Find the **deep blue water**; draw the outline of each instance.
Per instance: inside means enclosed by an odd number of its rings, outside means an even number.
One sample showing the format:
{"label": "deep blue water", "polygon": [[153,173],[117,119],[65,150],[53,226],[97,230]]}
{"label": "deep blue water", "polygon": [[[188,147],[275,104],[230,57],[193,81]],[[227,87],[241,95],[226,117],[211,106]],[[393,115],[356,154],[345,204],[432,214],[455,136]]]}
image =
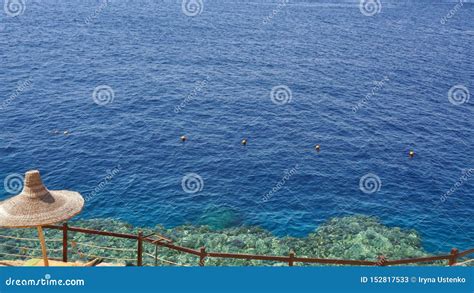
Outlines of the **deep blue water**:
{"label": "deep blue water", "polygon": [[[194,18],[182,13],[181,1],[112,1],[102,10],[98,1],[27,1],[23,15],[11,18],[0,10],[0,103],[4,106],[0,111],[0,179],[34,168],[40,169],[49,189],[75,189],[88,197],[82,218],[115,217],[140,225],[211,224],[222,227],[236,225],[259,225],[279,235],[305,235],[331,217],[362,213],[379,217],[384,224],[417,229],[423,237],[425,248],[432,251],[474,247],[474,175],[462,181],[463,169],[474,168],[474,98],[460,105],[449,103],[448,92],[454,85],[462,85],[474,92],[474,3],[465,3],[444,25],[439,22],[455,6],[455,2],[382,2],[382,10],[374,16],[363,16],[357,2],[334,4],[295,1],[280,7],[277,2],[205,1],[202,13]],[[198,173],[203,179],[202,191],[192,194],[184,192],[180,181],[187,173]],[[359,189],[359,179],[367,173],[377,174],[382,184],[379,191],[368,195]],[[93,90],[100,85],[110,86],[115,94],[113,102],[99,107],[92,98]],[[291,91],[291,102],[283,105],[273,103],[270,96],[271,88],[285,84]],[[106,180],[108,172],[117,166],[120,170],[91,197],[91,192]],[[457,183],[461,182],[444,203],[439,198]],[[283,181],[282,187],[263,202],[262,197]],[[4,188],[0,188],[0,198],[11,196]],[[69,136],[54,134],[55,130],[72,132]],[[285,173],[296,167],[296,173],[284,179]],[[189,138],[183,145],[179,139],[182,134]],[[417,154],[409,160],[408,152],[413,149]],[[319,154],[314,149],[315,143],[322,145]],[[248,138],[247,147],[240,144],[242,138]],[[20,84],[27,85],[18,93]],[[354,114],[353,107],[362,105]]]}

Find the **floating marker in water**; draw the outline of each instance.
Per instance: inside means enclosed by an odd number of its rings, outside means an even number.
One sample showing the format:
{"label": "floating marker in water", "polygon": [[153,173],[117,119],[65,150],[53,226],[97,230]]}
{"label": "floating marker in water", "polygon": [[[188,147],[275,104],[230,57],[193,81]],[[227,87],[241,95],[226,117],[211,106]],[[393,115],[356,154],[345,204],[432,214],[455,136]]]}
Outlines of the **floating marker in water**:
{"label": "floating marker in water", "polygon": [[180,137],[180,139],[183,143],[184,142],[187,140],[187,137],[183,135],[183,136]]}
{"label": "floating marker in water", "polygon": [[243,139],[241,142],[242,145],[245,146],[247,145],[247,139]]}
{"label": "floating marker in water", "polygon": [[409,153],[409,157],[412,158],[413,158],[415,154],[413,150],[410,150]]}
{"label": "floating marker in water", "polygon": [[320,150],[320,145],[319,144],[315,146],[315,149],[318,153]]}

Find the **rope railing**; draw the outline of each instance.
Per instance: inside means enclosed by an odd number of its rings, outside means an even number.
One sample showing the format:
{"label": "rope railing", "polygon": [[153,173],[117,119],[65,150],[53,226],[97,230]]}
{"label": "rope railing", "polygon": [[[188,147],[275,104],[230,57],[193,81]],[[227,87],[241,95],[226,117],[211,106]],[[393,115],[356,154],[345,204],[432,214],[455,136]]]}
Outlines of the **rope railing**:
{"label": "rope railing", "polygon": [[474,262],[474,259],[471,259],[461,262],[455,264],[455,266],[463,266],[468,264],[469,263]]}
{"label": "rope railing", "polygon": [[[0,233],[0,238],[9,239],[25,241],[30,241],[39,242],[39,239],[37,238],[24,238],[12,236],[2,235]],[[49,242],[60,242],[63,240],[61,239],[47,239],[44,241]]]}
{"label": "rope railing", "polygon": [[109,250],[122,251],[135,252],[136,250],[134,249],[124,248],[110,247],[100,246],[92,244],[86,243],[76,242],[75,241],[73,245],[83,246],[100,249]]}
{"label": "rope railing", "polygon": [[149,253],[144,253],[144,255],[150,257],[163,263],[169,264],[177,266],[182,266],[187,267],[191,265],[181,264],[160,258],[156,256]]}
{"label": "rope railing", "polygon": [[108,256],[100,256],[92,253],[88,253],[81,250],[80,250],[78,246],[82,246],[96,248],[104,250],[123,251],[134,252],[136,251],[132,249],[118,248],[101,246],[84,243],[73,241],[71,241],[71,248],[75,251],[72,251],[80,257],[78,258],[84,258],[86,257],[96,259],[96,258],[103,259],[107,259],[116,261],[120,262],[124,262],[135,261],[135,258],[116,257]]}
{"label": "rope railing", "polygon": [[133,258],[122,258],[106,256],[100,256],[92,254],[80,253],[83,255],[81,256],[86,256],[90,258],[97,259],[108,259],[123,262],[131,261],[135,261],[137,259]]}
{"label": "rope railing", "polygon": [[[179,252],[184,253],[198,257],[198,261],[199,266],[204,266],[207,259],[214,258],[269,261],[285,263],[292,267],[295,262],[302,263],[310,263],[340,265],[375,266],[385,266],[446,261],[450,267],[459,264],[457,260],[474,253],[474,248],[460,252],[454,248],[451,250],[450,254],[406,259],[391,260],[387,259],[383,256],[378,256],[378,261],[360,260],[337,259],[302,257],[298,257],[291,250],[287,256],[280,256],[262,255],[231,253],[208,252],[204,246],[198,250],[173,244],[171,240],[167,241],[162,240],[168,238],[153,234],[144,237],[141,231],[136,234],[128,234],[94,230],[90,229],[75,227],[69,227],[66,223],[61,226],[53,225],[44,226],[46,228],[58,230],[62,230],[63,237],[62,242],[63,261],[67,263],[68,257],[68,232],[72,232],[134,240],[137,242],[137,249],[107,247],[86,243],[82,243],[74,242],[78,245],[108,250],[112,250],[132,252],[136,252],[136,258],[103,257],[91,254],[79,253],[90,257],[126,261],[136,261],[137,266],[143,266],[143,256],[152,257],[157,265],[158,261],[169,264],[182,266],[184,265],[159,258],[157,250],[159,246]],[[155,246],[155,255],[143,251],[144,243]],[[158,240],[152,236],[160,237]],[[17,237],[11,237],[15,239],[21,239]],[[463,263],[470,263],[468,261]]]}
{"label": "rope railing", "polygon": [[[0,251],[0,255],[12,257],[20,258],[24,259],[29,258],[41,257],[41,249],[36,247],[20,246],[14,245],[7,243],[0,243],[0,247],[6,247],[7,252]],[[35,238],[25,238],[13,236],[5,235],[0,235],[0,238],[20,241],[39,242],[39,239]],[[60,248],[49,248],[48,250],[54,252],[58,252],[63,250]],[[51,239],[47,242],[57,242],[62,241],[62,239]],[[12,250],[20,252],[18,253],[13,253]]]}
{"label": "rope railing", "polygon": [[[0,242],[0,246],[8,247],[23,250],[41,251],[41,248],[35,248],[23,246],[18,246],[12,245],[1,243]],[[60,251],[63,249],[61,248],[56,248],[58,249],[50,248],[47,250],[52,251]]]}
{"label": "rope railing", "polygon": [[[26,258],[30,258],[32,257],[32,255],[15,254],[9,253],[8,253],[0,252],[0,255],[15,256],[15,257]],[[41,257],[41,255],[36,256],[39,257]],[[33,258],[34,256],[33,254]]]}

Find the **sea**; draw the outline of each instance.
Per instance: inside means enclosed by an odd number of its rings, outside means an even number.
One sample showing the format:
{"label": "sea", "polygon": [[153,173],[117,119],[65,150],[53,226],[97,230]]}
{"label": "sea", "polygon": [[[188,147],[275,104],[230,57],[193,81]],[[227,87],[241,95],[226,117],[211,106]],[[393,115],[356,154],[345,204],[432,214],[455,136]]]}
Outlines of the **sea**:
{"label": "sea", "polygon": [[396,1],[392,0],[334,1],[263,0],[107,1],[5,0],[0,10],[0,200],[20,193],[25,171],[38,168],[45,184],[51,190],[65,189],[78,191],[87,199],[79,219],[115,218],[140,226],[209,225],[215,229],[239,226],[259,226],[279,236],[303,237],[331,218],[362,214],[377,217],[384,225],[416,230],[422,237],[424,250],[435,252],[474,247],[474,41],[474,2],[449,1]]}

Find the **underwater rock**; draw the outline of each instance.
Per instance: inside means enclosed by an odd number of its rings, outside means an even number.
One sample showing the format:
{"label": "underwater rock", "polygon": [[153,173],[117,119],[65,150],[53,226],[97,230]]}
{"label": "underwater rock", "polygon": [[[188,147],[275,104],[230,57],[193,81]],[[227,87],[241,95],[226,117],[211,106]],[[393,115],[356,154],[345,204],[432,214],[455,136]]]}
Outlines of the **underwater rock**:
{"label": "underwater rock", "polygon": [[210,227],[213,229],[221,229],[234,227],[240,225],[241,219],[237,211],[229,207],[217,206],[211,205],[204,211],[203,215],[199,218],[198,223],[200,225],[205,225]]}
{"label": "underwater rock", "polygon": [[[384,226],[376,218],[365,216],[349,216],[334,218],[319,226],[314,232],[303,238],[289,237],[280,238],[259,227],[232,227],[217,229],[207,226],[184,225],[168,229],[158,224],[155,228],[139,228],[115,219],[98,219],[73,221],[68,225],[100,230],[137,234],[139,229],[146,235],[155,232],[170,238],[178,245],[196,249],[205,246],[207,251],[256,254],[263,255],[287,255],[292,249],[299,257],[312,257],[367,260],[376,260],[378,255],[383,255],[390,259],[411,258],[429,255],[421,247],[421,238],[416,231]],[[69,259],[84,261],[99,255],[107,262],[133,264],[136,257],[136,241],[95,235],[87,235],[79,233],[70,233],[69,247]],[[0,258],[5,259],[27,259],[33,256],[37,257],[41,255],[35,229],[0,229],[0,235],[34,239],[30,241],[23,241],[7,238],[0,238]],[[158,247],[159,265],[171,265],[175,263],[185,265],[198,265],[198,260],[195,256],[178,252],[162,247]],[[281,266],[286,264],[264,261],[211,258],[206,260],[206,265],[238,265]],[[48,248],[51,257],[61,257],[62,249],[62,231],[45,229]],[[225,223],[223,227],[235,222],[236,216],[231,209],[226,209],[207,214],[208,223]],[[144,265],[154,265],[155,246],[144,243]],[[298,263],[294,265],[310,265]]]}

